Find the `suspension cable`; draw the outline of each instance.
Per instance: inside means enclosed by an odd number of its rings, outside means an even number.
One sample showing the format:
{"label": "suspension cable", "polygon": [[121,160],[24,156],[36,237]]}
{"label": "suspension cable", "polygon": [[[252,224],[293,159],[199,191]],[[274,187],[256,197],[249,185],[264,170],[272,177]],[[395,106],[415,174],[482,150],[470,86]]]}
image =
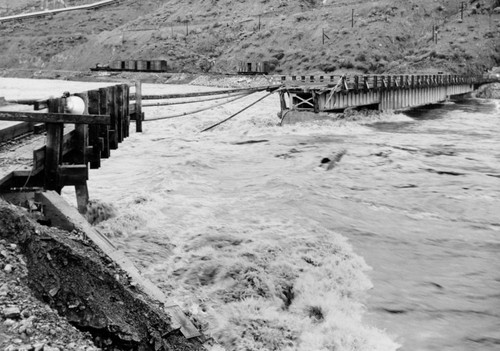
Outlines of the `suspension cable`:
{"label": "suspension cable", "polygon": [[149,107],[166,106],[177,105],[186,104],[190,104],[209,101],[220,100],[243,95],[247,95],[250,93],[246,92],[242,92],[244,93],[239,92],[239,93],[228,94],[227,96],[219,96],[205,99],[193,100],[189,101],[171,102],[146,103],[142,103],[142,107]]}
{"label": "suspension cable", "polygon": [[202,130],[201,133],[212,129],[222,124],[236,116],[242,112],[246,110],[257,103],[266,98],[274,93],[274,91],[271,91],[271,92],[260,98],[251,104],[242,109],[229,117],[209,127]]}
{"label": "suspension cable", "polygon": [[158,117],[149,118],[144,120],[144,122],[159,120],[170,119],[181,117],[194,114],[208,110],[224,105],[228,104],[234,101],[238,100],[255,93],[256,92],[251,92],[245,94],[241,96],[238,96],[234,98],[227,101],[216,104],[208,107],[190,111],[178,114],[168,116]]}

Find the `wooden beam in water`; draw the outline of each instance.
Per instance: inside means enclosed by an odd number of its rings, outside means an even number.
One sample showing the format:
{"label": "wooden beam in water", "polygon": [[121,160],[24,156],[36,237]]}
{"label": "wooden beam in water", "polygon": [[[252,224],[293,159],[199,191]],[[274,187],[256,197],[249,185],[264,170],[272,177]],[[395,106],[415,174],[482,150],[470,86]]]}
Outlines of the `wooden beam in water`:
{"label": "wooden beam in water", "polygon": [[[45,150],[44,169],[45,177],[44,188],[50,190],[55,190],[60,193],[61,189],[59,179],[58,168],[62,160],[62,148],[64,129],[64,123],[46,123],[47,137]],[[51,99],[48,103],[49,112],[53,114],[61,114],[64,110],[64,105],[62,99]]]}
{"label": "wooden beam in water", "polygon": [[[89,161],[90,161],[90,169],[96,169],[100,168],[101,164],[101,144],[99,139],[100,129],[99,131],[100,126],[96,125],[89,125],[89,145],[92,146],[92,156]],[[99,91],[94,90],[88,92],[88,97],[89,101],[88,108],[90,114],[100,114],[100,108]]]}
{"label": "wooden beam in water", "polygon": [[123,84],[123,107],[124,129],[123,134],[124,138],[125,138],[129,137],[130,129],[130,114],[129,110],[130,102],[130,88],[127,84]]}
{"label": "wooden beam in water", "polygon": [[117,86],[107,88],[107,100],[109,112],[111,118],[111,122],[110,124],[111,128],[110,133],[110,148],[114,150],[118,148],[118,142],[119,144],[118,135],[118,121],[116,100],[117,92]]}
{"label": "wooden beam in water", "polygon": [[117,120],[117,138],[118,144],[122,142],[124,138],[124,111],[123,106],[124,96],[123,85],[119,85],[117,86],[116,87],[116,95],[114,101],[115,109],[115,113]]}
{"label": "wooden beam in water", "polygon": [[135,106],[135,112],[134,110],[135,115],[136,127],[136,132],[142,132],[142,120],[143,122],[142,113],[142,85],[141,80],[137,81],[135,87],[136,87],[135,98],[136,102],[134,106]]}
{"label": "wooden beam in water", "polygon": [[[88,160],[87,148],[89,145],[89,129],[94,127],[97,125],[75,124],[75,158],[74,162],[78,164],[87,164]],[[86,108],[84,112],[85,116],[89,114],[88,108],[89,102],[88,94],[86,92],[82,93],[74,94],[84,100]]]}
{"label": "wooden beam in water", "polygon": [[[110,125],[104,125],[100,126],[100,130],[99,134],[103,141],[101,153],[102,158],[110,158]],[[105,88],[98,89],[99,99],[99,114],[104,115],[110,115],[109,100],[108,102],[109,94],[109,90]]]}

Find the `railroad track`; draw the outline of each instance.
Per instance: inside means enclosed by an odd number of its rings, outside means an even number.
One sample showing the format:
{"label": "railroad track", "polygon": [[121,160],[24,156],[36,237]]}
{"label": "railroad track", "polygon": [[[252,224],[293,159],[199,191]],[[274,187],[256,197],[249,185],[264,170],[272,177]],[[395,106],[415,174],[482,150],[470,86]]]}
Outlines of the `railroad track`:
{"label": "railroad track", "polygon": [[[21,122],[14,123],[12,122],[0,122],[0,148],[4,143],[8,143],[13,140],[35,134],[39,134],[45,130],[44,125],[39,123]],[[39,110],[46,107],[43,101],[29,100],[7,101],[3,98],[0,102],[0,112],[9,110],[22,111],[27,111],[31,109],[26,105],[33,105],[35,110]]]}

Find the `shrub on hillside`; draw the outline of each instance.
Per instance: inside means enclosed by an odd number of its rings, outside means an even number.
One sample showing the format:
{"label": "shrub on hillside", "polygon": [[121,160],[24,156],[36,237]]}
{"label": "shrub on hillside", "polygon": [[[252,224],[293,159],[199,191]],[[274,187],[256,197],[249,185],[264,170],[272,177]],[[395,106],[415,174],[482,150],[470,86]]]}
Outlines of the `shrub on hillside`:
{"label": "shrub on hillside", "polygon": [[329,63],[322,63],[318,65],[318,69],[326,73],[334,72],[337,68],[335,64]]}
{"label": "shrub on hillside", "polygon": [[341,68],[352,69],[354,66],[353,62],[350,60],[348,59],[344,59],[339,62],[339,68]]}
{"label": "shrub on hillside", "polygon": [[365,53],[363,52],[356,54],[355,60],[359,62],[365,62],[367,61],[367,57]]}

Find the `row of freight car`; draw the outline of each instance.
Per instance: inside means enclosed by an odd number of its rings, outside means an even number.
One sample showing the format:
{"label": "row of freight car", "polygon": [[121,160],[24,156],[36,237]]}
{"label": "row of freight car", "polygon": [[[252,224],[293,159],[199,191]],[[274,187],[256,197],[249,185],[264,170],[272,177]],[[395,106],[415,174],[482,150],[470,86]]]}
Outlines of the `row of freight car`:
{"label": "row of freight car", "polygon": [[127,60],[125,61],[113,61],[108,65],[97,64],[95,68],[91,68],[91,70],[96,71],[129,71],[152,72],[167,72],[168,67],[167,65],[167,61],[163,60]]}
{"label": "row of freight car", "polygon": [[270,63],[268,61],[256,62],[248,62],[240,61],[238,64],[238,74],[254,75],[263,74],[267,74],[271,71],[270,67]]}
{"label": "row of freight car", "polygon": [[[168,67],[167,65],[167,61],[163,60],[127,60],[125,61],[113,61],[108,65],[97,64],[95,68],[91,68],[92,71],[129,71],[152,72],[167,72]],[[258,62],[244,62],[242,61],[238,63],[238,74],[248,75],[267,74],[270,72],[270,63],[266,61]]]}

